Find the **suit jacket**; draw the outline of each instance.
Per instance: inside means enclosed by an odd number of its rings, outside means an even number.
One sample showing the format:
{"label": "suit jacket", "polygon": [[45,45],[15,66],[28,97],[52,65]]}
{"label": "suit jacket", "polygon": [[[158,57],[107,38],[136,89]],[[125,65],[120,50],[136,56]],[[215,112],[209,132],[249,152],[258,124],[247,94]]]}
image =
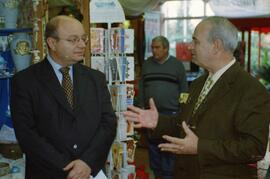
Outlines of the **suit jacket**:
{"label": "suit jacket", "polygon": [[193,116],[192,112],[195,104],[206,79],[208,74],[203,75],[192,83],[187,103],[183,104],[182,112],[180,118],[169,121],[161,116],[156,129],[152,135],[158,135],[167,134],[183,138],[185,135],[180,126],[183,120],[189,124],[199,139],[198,144],[198,155],[178,155],[175,172],[175,178],[180,179],[252,179],[257,178],[257,170],[247,165],[262,159],[265,153],[268,139],[268,130],[270,115],[270,99],[269,94],[263,86],[258,81],[243,70],[237,62],[223,74],[213,87],[204,101]]}
{"label": "suit jacket", "polygon": [[41,62],[30,67],[25,70],[18,73],[12,78],[11,105],[11,112],[16,136],[21,147],[26,156],[26,178],[40,179],[57,178],[66,178],[67,172],[63,172],[63,168],[70,162],[76,159],[80,159],[87,163],[92,170],[91,174],[95,176],[100,169],[104,166],[107,156],[116,133],[116,120],[110,100],[110,96],[107,88],[106,81],[103,74],[80,64],[73,65],[74,106],[72,110],[66,98],[63,90],[49,62],[46,59]]}

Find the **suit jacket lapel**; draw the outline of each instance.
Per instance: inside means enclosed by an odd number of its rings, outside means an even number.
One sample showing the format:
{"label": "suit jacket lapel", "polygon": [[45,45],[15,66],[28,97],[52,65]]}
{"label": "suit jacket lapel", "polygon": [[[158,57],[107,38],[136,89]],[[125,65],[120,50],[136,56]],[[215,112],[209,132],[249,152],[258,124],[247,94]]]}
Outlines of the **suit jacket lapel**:
{"label": "suit jacket lapel", "polygon": [[197,101],[199,95],[203,87],[205,81],[208,75],[209,74],[205,74],[199,78],[196,82],[191,85],[195,87],[193,87],[189,88],[191,89],[189,96],[189,98],[187,104],[190,107],[186,108],[186,112],[184,111],[182,112],[185,112],[185,116],[187,116],[186,121],[188,123],[193,123],[193,118],[194,116],[192,115],[195,104]]}
{"label": "suit jacket lapel", "polygon": [[67,100],[61,85],[58,80],[51,65],[50,64],[47,59],[44,59],[41,63],[41,69],[36,73],[40,73],[42,75],[36,75],[39,76],[42,83],[48,88],[51,93],[55,98],[63,107],[65,109],[69,112],[69,113],[74,114],[72,109],[69,104]]}
{"label": "suit jacket lapel", "polygon": [[[95,114],[95,110],[98,108],[93,107],[96,105],[96,107],[98,102],[97,99],[97,93],[95,85],[94,80],[88,80],[92,78],[91,77],[90,74],[85,71],[80,64],[75,64],[73,67],[73,72],[74,92],[74,110],[75,114],[79,114],[79,112],[82,108],[83,110],[83,106],[87,106],[89,112],[91,111],[92,114]],[[92,104],[91,102],[95,102],[96,104]]]}
{"label": "suit jacket lapel", "polygon": [[197,112],[198,117],[199,116],[204,113],[207,109],[212,107],[216,102],[216,100],[222,100],[222,96],[223,98],[229,91],[231,87],[230,87],[236,77],[236,73],[240,67],[238,63],[236,63],[230,67],[218,80],[208,94],[205,99],[200,106]]}
{"label": "suit jacket lapel", "polygon": [[227,81],[223,80],[224,79],[219,79],[210,91],[209,93],[204,100],[200,106],[197,111],[198,115],[199,115],[205,112],[207,109],[208,108],[215,104],[216,100],[220,100],[229,90],[229,85],[228,87]]}
{"label": "suit jacket lapel", "polygon": [[74,65],[73,68],[73,74],[74,92],[74,110],[76,115],[79,111],[81,104],[82,106],[83,100],[83,96],[86,96],[86,88],[83,87],[85,83],[86,84],[87,81],[85,80],[83,72],[78,68],[81,68],[77,65]]}

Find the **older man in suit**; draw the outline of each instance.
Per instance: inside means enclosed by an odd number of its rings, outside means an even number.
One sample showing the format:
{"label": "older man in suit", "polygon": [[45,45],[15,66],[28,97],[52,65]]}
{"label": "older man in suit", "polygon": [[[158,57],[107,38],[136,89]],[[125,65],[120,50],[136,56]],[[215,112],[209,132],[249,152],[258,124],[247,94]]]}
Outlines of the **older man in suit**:
{"label": "older man in suit", "polygon": [[193,34],[193,40],[190,46],[192,53],[194,62],[209,71],[193,82],[190,88],[188,99],[182,99],[182,112],[180,118],[169,121],[161,117],[158,120],[158,114],[153,100],[150,100],[150,109],[144,110],[131,106],[128,108],[131,110],[125,113],[127,119],[135,122],[137,127],[144,127],[152,129],[152,135],[162,136],[169,142],[158,145],[162,151],[168,151],[178,154],[175,170],[174,178],[181,179],[252,179],[257,178],[257,173],[256,168],[250,166],[264,157],[268,139],[268,130],[270,115],[270,99],[269,94],[266,90],[258,81],[243,70],[233,57],[233,52],[237,45],[237,29],[226,19],[222,17],[210,17],[201,21],[196,28]]}
{"label": "older man in suit", "polygon": [[50,20],[46,27],[46,41],[48,46],[49,52],[46,58],[38,64],[33,65],[27,69],[16,74],[12,81],[11,107],[12,117],[16,134],[19,144],[26,155],[26,179],[47,179],[51,178],[60,179],[64,178],[75,179],[89,179],[90,175],[95,176],[104,166],[111,145],[114,139],[116,131],[116,120],[110,100],[110,96],[107,87],[105,78],[103,74],[78,63],[83,59],[86,45],[88,38],[81,23],[72,17],[64,16],[57,16]]}

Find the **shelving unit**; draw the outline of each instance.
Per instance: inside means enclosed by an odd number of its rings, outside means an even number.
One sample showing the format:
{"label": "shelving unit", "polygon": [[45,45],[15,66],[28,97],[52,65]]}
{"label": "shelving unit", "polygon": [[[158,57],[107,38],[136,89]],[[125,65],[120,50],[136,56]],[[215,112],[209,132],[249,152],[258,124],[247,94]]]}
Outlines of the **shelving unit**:
{"label": "shelving unit", "polygon": [[[8,163],[10,168],[10,173],[6,176],[2,176],[5,178],[12,178],[16,177],[22,179],[24,179],[25,167],[25,162],[22,151],[21,151],[16,139],[12,123],[9,104],[10,100],[10,83],[11,79],[15,72],[14,63],[12,58],[11,51],[10,43],[15,36],[12,34],[21,33],[28,33],[33,35],[34,31],[32,24],[32,22],[28,23],[23,23],[22,22],[23,26],[18,26],[18,23],[21,22],[20,19],[17,24],[17,28],[6,28],[0,29],[0,54],[6,64],[2,64],[0,71],[0,161],[3,162]],[[35,3],[29,0],[27,1],[23,1],[24,5]],[[27,13],[32,14],[28,10]],[[26,24],[27,28],[24,27]],[[31,9],[28,5],[29,9]]]}
{"label": "shelving unit", "polygon": [[[2,44],[1,45],[2,48],[0,54],[6,63],[5,68],[0,70],[0,88],[1,94],[0,101],[1,105],[0,112],[0,142],[5,142],[16,143],[16,139],[14,133],[13,128],[10,116],[9,97],[10,99],[10,79],[13,75],[15,71],[14,68],[14,64],[11,55],[11,50],[9,49],[9,45],[10,37],[12,40],[12,34],[16,33],[27,32],[32,32],[32,28],[20,28],[16,29],[0,29],[0,36]],[[4,135],[7,131],[3,131],[2,126],[5,125],[10,128],[10,136]],[[3,46],[7,46],[4,49]]]}
{"label": "shelving unit", "polygon": [[7,36],[14,33],[25,32],[31,32],[32,30],[32,28],[20,28],[18,29],[0,29],[0,36]]}
{"label": "shelving unit", "polygon": [[[0,69],[0,103],[0,143],[16,143],[15,134],[13,133],[8,133],[7,138],[12,138],[12,141],[2,141],[1,130],[2,124],[8,123],[8,126],[12,128],[12,123],[10,117],[9,107],[10,87],[10,79],[15,72],[14,63],[11,55],[11,51],[9,47],[11,39],[13,34],[18,33],[28,33],[32,35],[32,47],[30,52],[33,53],[33,63],[36,63],[41,60],[44,56],[44,41],[43,37],[44,31],[44,24],[46,23],[48,15],[48,4],[47,0],[28,0],[23,2],[18,7],[22,8],[25,4],[28,5],[26,12],[22,10],[20,11],[22,12],[21,17],[25,12],[27,17],[31,16],[33,22],[25,23],[30,27],[26,28],[19,28],[18,25],[21,21],[24,22],[24,20],[29,21],[29,19],[17,19],[17,28],[9,29],[11,28],[6,28],[0,29],[0,36],[1,40],[0,49],[0,54],[4,59],[6,63],[6,69]],[[21,25],[25,25],[23,22]],[[3,48],[4,45],[7,48]]]}
{"label": "shelving unit", "polygon": [[[0,29],[0,33],[1,43],[5,42],[6,48],[2,48],[0,52],[1,57],[3,58],[6,64],[5,67],[0,69],[0,155],[0,161],[3,162],[9,163],[11,171],[14,169],[16,169],[18,175],[20,175],[20,179],[24,179],[24,158],[16,139],[15,134],[12,123],[10,112],[10,83],[11,79],[15,72],[14,65],[11,54],[11,50],[9,47],[9,39],[12,38],[12,34],[17,33],[31,33],[33,29],[29,28],[19,28],[17,29]],[[10,172],[10,177],[15,177],[16,174],[13,175],[13,172]],[[2,46],[5,44],[1,44],[1,48]]]}
{"label": "shelving unit", "polygon": [[[109,9],[100,9],[92,7],[100,2],[94,0],[90,2],[90,19],[91,23],[102,23],[107,25],[107,28],[92,28],[90,33],[91,35],[91,67],[99,70],[105,73],[112,99],[113,108],[116,114],[118,122],[116,138],[112,145],[108,158],[106,168],[108,179],[116,178],[120,179],[135,178],[135,167],[133,164],[133,158],[136,146],[134,139],[130,137],[134,132],[132,123],[129,123],[124,119],[123,112],[127,110],[127,105],[133,103],[133,98],[134,94],[132,86],[126,83],[128,71],[134,76],[134,58],[126,55],[128,54],[132,54],[134,50],[133,48],[134,40],[134,31],[130,29],[116,28],[112,28],[112,23],[121,23],[125,21],[123,10],[119,4],[114,4],[119,1],[108,2],[107,6],[103,4],[105,6],[98,6],[101,7],[109,7]],[[130,50],[125,43],[128,39],[132,45]],[[128,64],[133,64],[133,66],[128,66]],[[111,3],[115,6],[110,7]]]}

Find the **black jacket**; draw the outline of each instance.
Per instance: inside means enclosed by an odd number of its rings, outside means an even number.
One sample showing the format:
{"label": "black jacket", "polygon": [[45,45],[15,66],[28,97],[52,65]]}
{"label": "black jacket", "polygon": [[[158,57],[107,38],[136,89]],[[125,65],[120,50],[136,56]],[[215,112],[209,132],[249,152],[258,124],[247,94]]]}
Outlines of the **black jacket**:
{"label": "black jacket", "polygon": [[30,67],[16,74],[12,80],[11,103],[11,110],[12,118],[17,139],[23,151],[26,155],[26,178],[42,179],[43,178],[65,178],[67,173],[62,170],[68,163],[75,159],[80,159],[87,163],[92,170],[92,175],[96,175],[99,170],[104,166],[107,156],[116,133],[116,119],[111,105],[110,98],[105,79],[103,74],[80,64],[73,65],[74,100],[74,110],[72,110],[67,101],[63,90],[49,62],[46,59],[41,62]]}

